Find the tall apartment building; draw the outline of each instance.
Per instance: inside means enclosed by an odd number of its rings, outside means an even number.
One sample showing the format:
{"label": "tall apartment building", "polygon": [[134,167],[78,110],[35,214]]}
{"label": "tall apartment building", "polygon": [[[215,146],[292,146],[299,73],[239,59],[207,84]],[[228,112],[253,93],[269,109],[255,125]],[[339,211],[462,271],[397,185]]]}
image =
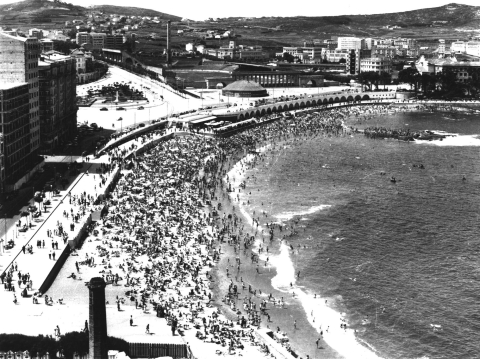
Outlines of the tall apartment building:
{"label": "tall apartment building", "polygon": [[338,37],[338,42],[337,49],[351,50],[352,49],[361,49],[365,47],[365,42],[363,39],[355,37]]}
{"label": "tall apartment building", "polygon": [[121,50],[122,46],[126,39],[124,35],[120,34],[107,34],[105,38],[105,44],[104,48]]}
{"label": "tall apartment building", "polygon": [[31,169],[30,154],[29,91],[28,83],[6,83],[0,82],[0,119],[1,123],[0,150],[0,193],[12,191],[15,184]]}
{"label": "tall apartment building", "polygon": [[39,63],[40,95],[41,144],[41,149],[42,153],[50,153],[58,146],[72,139],[76,131],[77,113],[77,108],[75,100],[76,96],[76,59],[70,56],[65,56],[54,53],[50,55],[42,54]]}
{"label": "tall apartment building", "polygon": [[40,144],[39,96],[38,69],[38,61],[41,50],[41,46],[37,38],[30,37],[26,38],[0,32],[0,82],[6,84],[28,84],[29,100],[29,114],[28,118],[30,135],[29,154],[25,160],[27,161],[27,168],[33,168],[36,163],[38,151]]}
{"label": "tall apartment building", "polygon": [[90,33],[90,37],[91,41],[92,49],[99,50],[106,47],[105,46],[106,34],[104,33]]}
{"label": "tall apartment building", "polygon": [[354,75],[359,74],[360,72],[361,63],[361,59],[371,57],[372,55],[372,50],[363,49],[359,50],[355,50],[350,50],[348,53],[346,60],[346,69],[347,73]]}
{"label": "tall apartment building", "polygon": [[43,30],[35,28],[31,29],[29,29],[29,36],[31,37],[35,37],[40,40],[41,39],[44,37],[44,33]]}
{"label": "tall apartment building", "polygon": [[[97,33],[93,32],[89,33],[85,32],[78,32],[76,35],[76,41],[78,45],[82,45],[86,44],[86,48],[90,49],[101,50],[102,48],[106,48],[106,40],[107,34],[103,33]],[[113,43],[108,43],[112,46],[117,46],[115,49],[119,48],[116,43],[114,38]],[[123,43],[123,35],[119,35],[122,37],[122,45]]]}
{"label": "tall apartment building", "polygon": [[376,44],[376,40],[373,38],[365,38],[363,43],[363,47],[361,48],[371,50]]}
{"label": "tall apartment building", "polygon": [[90,42],[90,34],[86,32],[77,32],[76,37],[76,43],[81,46],[83,44],[89,44]]}

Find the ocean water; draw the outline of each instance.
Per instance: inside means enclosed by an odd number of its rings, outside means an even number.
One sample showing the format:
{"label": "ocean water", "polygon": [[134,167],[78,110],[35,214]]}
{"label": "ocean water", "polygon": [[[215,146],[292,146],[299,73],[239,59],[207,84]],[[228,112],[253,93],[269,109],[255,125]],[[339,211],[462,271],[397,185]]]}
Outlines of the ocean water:
{"label": "ocean water", "polygon": [[[304,291],[306,311],[314,308],[319,303],[307,303],[312,293],[318,293],[329,301],[329,308],[345,315],[350,327],[357,331],[356,338],[382,358],[475,358],[480,354],[480,314],[478,308],[480,297],[480,240],[479,236],[480,194],[480,139],[480,116],[454,113],[402,113],[347,120],[348,124],[361,128],[372,126],[442,131],[454,135],[442,141],[409,143],[392,140],[372,140],[359,135],[340,137],[308,137],[276,147],[264,161],[246,173],[249,178],[247,190],[251,191],[249,211],[266,211],[271,221],[281,222],[295,229],[296,234],[286,238],[295,249],[292,253],[285,244],[279,251],[278,263],[291,260],[296,272],[282,267],[283,274],[290,281],[298,270],[302,274],[296,285]],[[281,276],[276,276],[274,286],[280,287]],[[393,175],[397,183],[389,181]],[[363,355],[345,355],[354,358]]]}

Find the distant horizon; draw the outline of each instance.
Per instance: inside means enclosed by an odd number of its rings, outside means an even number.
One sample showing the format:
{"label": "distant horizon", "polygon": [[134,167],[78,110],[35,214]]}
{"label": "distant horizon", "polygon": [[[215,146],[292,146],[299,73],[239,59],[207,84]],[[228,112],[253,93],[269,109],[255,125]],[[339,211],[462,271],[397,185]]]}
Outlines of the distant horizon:
{"label": "distant horizon", "polygon": [[[466,0],[461,2],[444,1],[440,3],[436,0],[425,0],[421,2],[410,0],[397,3],[386,2],[379,0],[360,2],[352,0],[346,0],[341,3],[342,6],[319,6],[315,0],[303,0],[301,5],[293,9],[289,6],[279,6],[271,1],[261,2],[254,0],[243,0],[241,8],[233,8],[225,6],[225,2],[220,0],[209,0],[207,6],[200,6],[198,1],[187,0],[183,2],[168,2],[160,3],[150,0],[138,0],[133,3],[127,0],[100,0],[94,4],[85,4],[85,0],[65,0],[65,2],[85,7],[96,5],[108,5],[149,9],[180,17],[198,21],[210,18],[247,17],[287,17],[306,16],[310,17],[352,15],[367,15],[402,12],[422,9],[439,7],[449,4],[480,6],[477,0]],[[9,0],[0,0],[0,5],[10,4],[16,2]]]}

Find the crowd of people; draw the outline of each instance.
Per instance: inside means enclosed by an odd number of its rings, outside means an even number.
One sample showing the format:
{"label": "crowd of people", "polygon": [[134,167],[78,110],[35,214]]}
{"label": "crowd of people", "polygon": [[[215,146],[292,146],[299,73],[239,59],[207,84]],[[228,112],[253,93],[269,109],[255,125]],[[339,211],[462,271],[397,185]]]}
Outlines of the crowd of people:
{"label": "crowd of people", "polygon": [[[137,145],[132,145],[127,149],[109,151],[110,164],[102,166],[98,185],[106,184],[103,175],[116,165],[123,167],[122,175],[114,190],[104,201],[109,213],[91,230],[103,239],[96,249],[102,265],[108,267],[101,273],[107,282],[125,286],[125,297],[117,299],[117,306],[129,303],[161,318],[166,318],[175,334],[195,329],[197,338],[209,342],[220,344],[231,353],[242,349],[247,345],[261,346],[253,329],[270,322],[270,316],[266,310],[268,305],[277,305],[284,301],[270,295],[259,303],[261,290],[228,273],[230,280],[228,291],[222,297],[236,319],[228,319],[213,305],[212,280],[212,269],[220,259],[222,246],[229,245],[237,254],[236,266],[240,269],[243,263],[242,255],[258,265],[258,259],[263,247],[255,246],[256,239],[264,237],[252,229],[248,230],[245,223],[236,213],[234,207],[210,206],[221,194],[230,201],[224,194],[232,188],[226,175],[231,166],[241,157],[249,153],[260,159],[257,148],[306,135],[344,136],[355,131],[344,124],[346,116],[361,116],[391,110],[386,106],[379,105],[368,107],[353,107],[333,108],[326,112],[315,109],[290,117],[283,117],[273,114],[255,120],[260,126],[250,127],[228,138],[211,138],[196,136],[174,137],[161,142],[146,152],[126,160],[125,155]],[[64,213],[64,217],[74,225],[93,204],[95,197],[85,192],[68,199],[78,210]],[[141,136],[142,144],[163,134],[163,130]],[[275,231],[282,231],[281,227],[272,226],[265,236],[273,241]],[[91,265],[93,256],[77,261],[77,271],[81,265]],[[63,226],[53,229],[53,236],[62,236]],[[281,343],[291,350],[286,337],[282,334]],[[243,305],[237,305],[237,299],[243,299]]]}

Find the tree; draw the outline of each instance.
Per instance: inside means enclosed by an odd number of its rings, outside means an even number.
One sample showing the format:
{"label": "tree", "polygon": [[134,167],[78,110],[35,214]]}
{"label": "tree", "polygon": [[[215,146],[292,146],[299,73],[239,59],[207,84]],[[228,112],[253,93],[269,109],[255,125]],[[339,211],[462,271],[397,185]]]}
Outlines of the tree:
{"label": "tree", "polygon": [[415,92],[417,92],[418,88],[418,83],[420,75],[418,71],[416,69],[412,68],[407,68],[407,69],[400,71],[398,76],[399,82],[409,84],[411,87],[411,89],[415,88]]}
{"label": "tree", "polygon": [[436,81],[440,84],[440,88],[443,93],[452,95],[456,90],[457,88],[457,80],[456,73],[455,73],[451,71],[446,71],[448,72],[443,72],[437,73],[436,77]]}
{"label": "tree", "polygon": [[67,33],[67,37],[68,35],[71,39],[75,39],[76,38],[77,30],[75,27],[72,27]]}
{"label": "tree", "polygon": [[384,86],[384,91],[385,89],[386,84],[390,84],[391,83],[392,75],[386,72],[381,72],[380,75],[380,80]]}
{"label": "tree", "polygon": [[286,52],[284,52],[283,55],[283,60],[288,61],[286,62],[291,63],[295,61],[295,57],[292,55]]}
{"label": "tree", "polygon": [[427,73],[422,73],[421,78],[421,84],[424,95],[428,95],[428,94],[435,86],[436,81],[435,77]]}
{"label": "tree", "polygon": [[41,195],[36,195],[34,198],[34,200],[37,204],[38,202],[39,210],[41,210],[41,205],[40,205],[43,201],[43,196]]}
{"label": "tree", "polygon": [[362,85],[362,91],[363,89],[363,85],[367,86],[370,90],[372,90],[372,86],[374,83],[376,87],[378,90],[378,83],[380,79],[380,77],[378,73],[373,71],[369,71],[367,72],[362,72],[358,75],[358,79],[359,81]]}
{"label": "tree", "polygon": [[377,91],[379,87],[380,75],[379,73],[373,71],[370,73],[371,83],[375,85]]}
{"label": "tree", "polygon": [[362,91],[364,91],[364,86],[366,86],[370,88],[370,78],[368,74],[368,72],[361,72],[358,76],[358,80],[362,86]]}
{"label": "tree", "polygon": [[63,54],[68,55],[70,54],[72,49],[75,49],[80,47],[78,44],[67,41],[53,40],[53,49],[56,51],[62,52]]}

